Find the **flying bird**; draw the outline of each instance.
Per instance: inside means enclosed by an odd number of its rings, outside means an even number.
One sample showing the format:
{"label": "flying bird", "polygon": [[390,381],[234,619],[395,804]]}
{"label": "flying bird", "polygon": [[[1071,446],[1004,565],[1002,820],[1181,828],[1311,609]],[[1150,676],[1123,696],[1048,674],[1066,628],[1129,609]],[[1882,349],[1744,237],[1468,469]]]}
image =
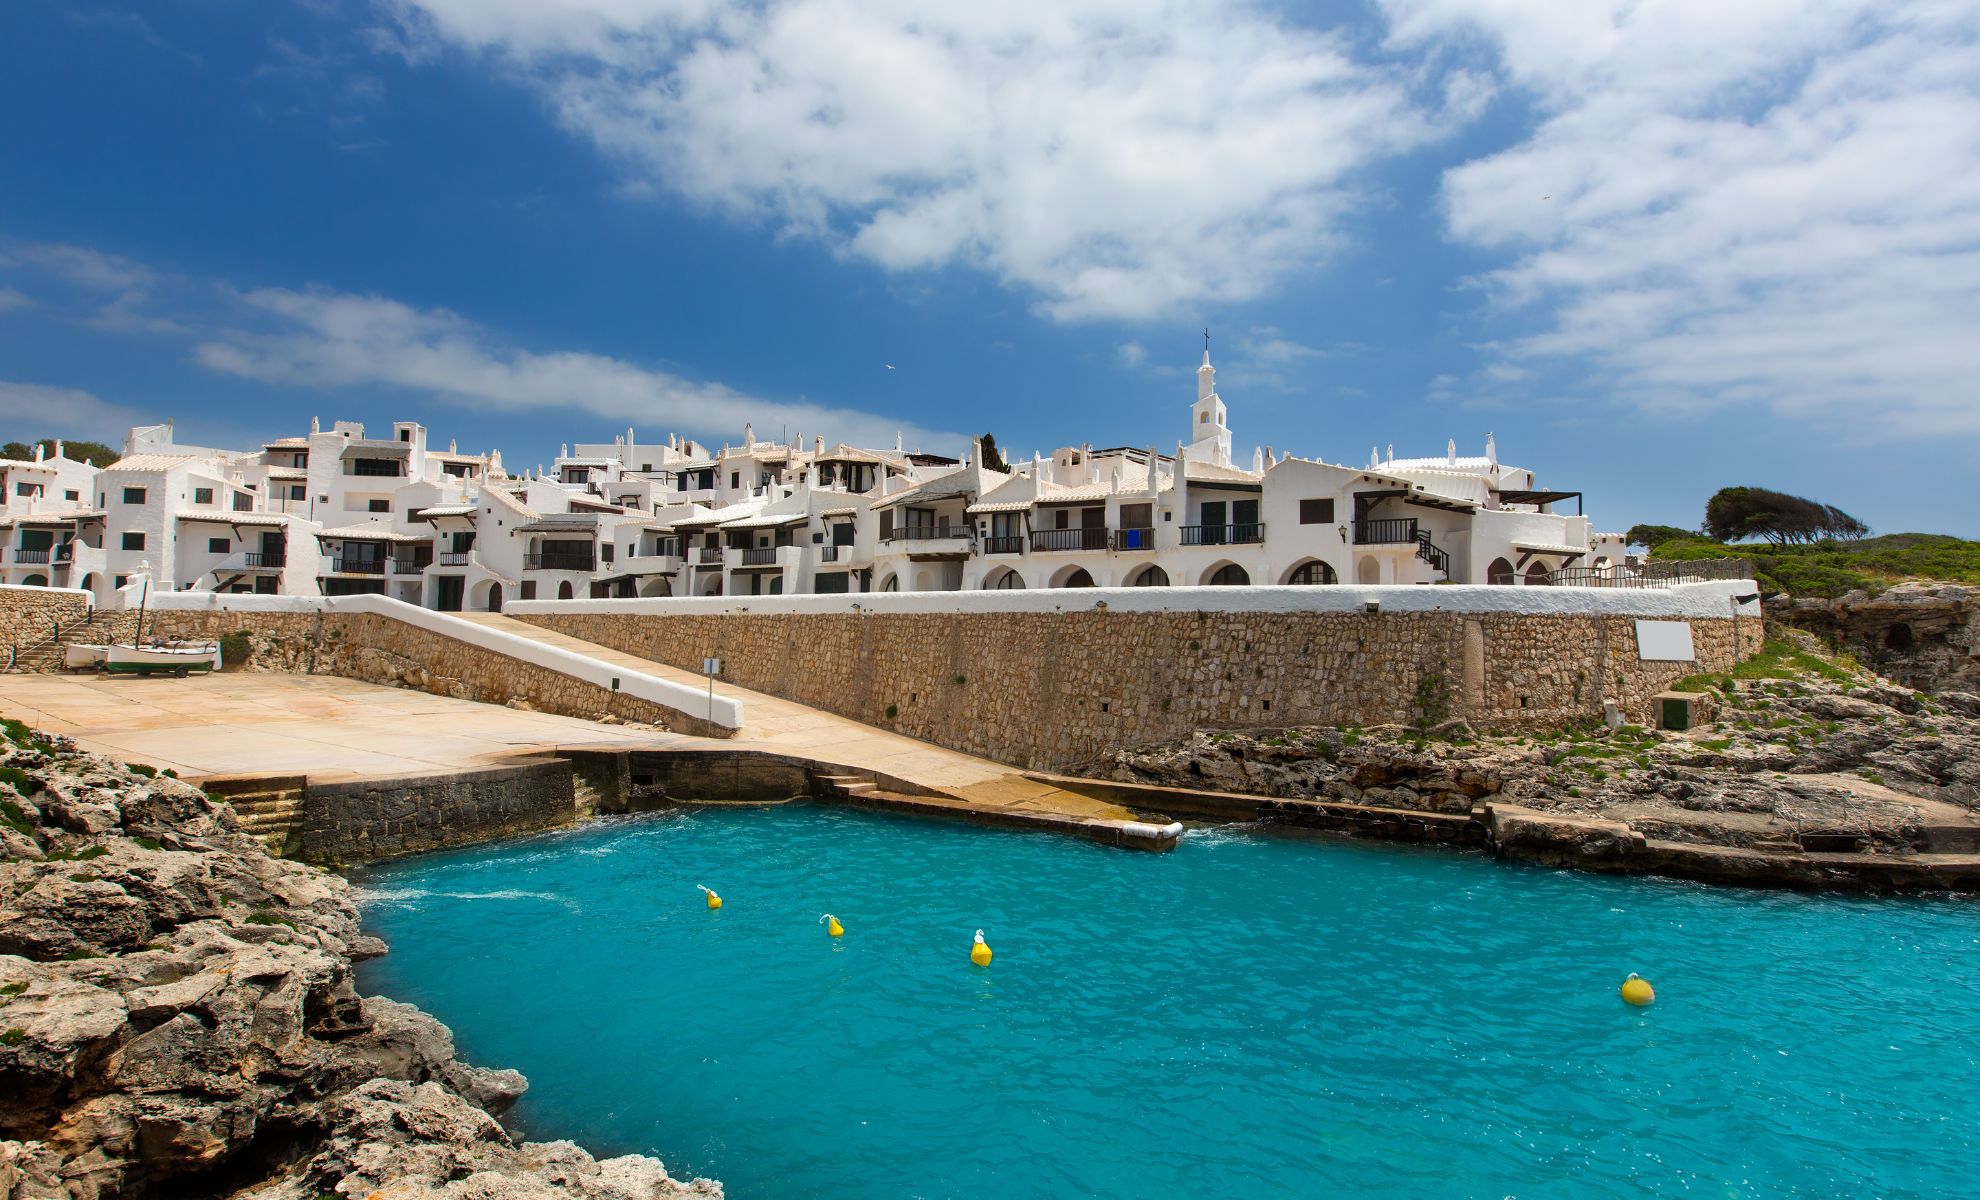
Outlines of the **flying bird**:
{"label": "flying bird", "polygon": [[884,364],[885,369],[891,371],[896,370],[895,364],[889,363]]}

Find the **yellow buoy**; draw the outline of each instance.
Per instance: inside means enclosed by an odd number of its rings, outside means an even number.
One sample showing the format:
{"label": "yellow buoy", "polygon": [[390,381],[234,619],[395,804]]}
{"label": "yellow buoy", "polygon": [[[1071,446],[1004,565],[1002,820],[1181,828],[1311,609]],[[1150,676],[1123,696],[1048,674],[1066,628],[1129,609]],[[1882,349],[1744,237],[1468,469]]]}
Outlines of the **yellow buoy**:
{"label": "yellow buoy", "polygon": [[980,929],[975,932],[973,945],[970,953],[971,961],[979,967],[985,967],[989,965],[992,959],[992,951],[985,941],[983,931]]}
{"label": "yellow buoy", "polygon": [[713,891],[705,886],[697,885],[699,889],[705,894],[707,907],[712,910],[720,909],[723,903],[721,897]]}
{"label": "yellow buoy", "polygon": [[1634,973],[1630,973],[1620,988],[1620,996],[1627,1004],[1640,1007],[1651,1005],[1655,999],[1655,993],[1650,983]]}
{"label": "yellow buoy", "polygon": [[821,922],[827,925],[828,936],[835,938],[843,936],[844,928],[837,918],[831,914],[824,914],[821,918]]}

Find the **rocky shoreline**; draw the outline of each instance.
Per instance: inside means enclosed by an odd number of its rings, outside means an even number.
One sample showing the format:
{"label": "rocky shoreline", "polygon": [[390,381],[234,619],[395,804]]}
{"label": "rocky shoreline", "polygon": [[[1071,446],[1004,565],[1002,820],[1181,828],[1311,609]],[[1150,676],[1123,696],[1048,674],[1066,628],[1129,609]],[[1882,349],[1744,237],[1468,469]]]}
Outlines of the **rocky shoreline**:
{"label": "rocky shoreline", "polygon": [[[1591,869],[1665,873],[1727,882],[1799,887],[1932,890],[1980,881],[1980,695],[1951,691],[1930,695],[1897,685],[1827,654],[1807,635],[1784,635],[1778,672],[1760,677],[1711,681],[1704,722],[1686,733],[1594,725],[1539,736],[1483,733],[1455,720],[1425,730],[1398,726],[1365,729],[1299,728],[1244,733],[1202,731],[1184,741],[1123,751],[1086,767],[1089,776],[1138,786],[1278,798],[1285,804],[1260,807],[1261,820],[1354,830],[1355,810],[1423,814],[1425,823],[1471,822],[1480,841],[1507,856]],[[1372,836],[1386,836],[1391,822],[1369,822]]]}
{"label": "rocky shoreline", "polygon": [[634,1155],[598,1161],[571,1142],[522,1143],[497,1120],[527,1087],[520,1074],[461,1063],[445,1026],[410,1005],[355,994],[351,965],[386,948],[362,932],[348,882],[333,873],[270,857],[260,842],[242,832],[231,810],[184,783],[115,764],[8,721],[0,765],[0,1199],[21,1200],[219,1196],[287,1200],[372,1197],[513,1200],[542,1197],[631,1200],[721,1196],[712,1180],[676,1181],[654,1159]]}

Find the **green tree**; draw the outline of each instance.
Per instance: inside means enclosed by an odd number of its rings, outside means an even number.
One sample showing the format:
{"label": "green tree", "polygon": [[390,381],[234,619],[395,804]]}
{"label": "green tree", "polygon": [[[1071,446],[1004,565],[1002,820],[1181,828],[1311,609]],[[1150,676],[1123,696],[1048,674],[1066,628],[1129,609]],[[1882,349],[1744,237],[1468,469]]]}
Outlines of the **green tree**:
{"label": "green tree", "polygon": [[1824,538],[1861,538],[1870,531],[1865,524],[1834,506],[1762,488],[1729,486],[1712,495],[1705,509],[1705,531],[1721,543],[1759,537],[1779,547],[1794,543],[1811,543]]}
{"label": "green tree", "polygon": [[[121,456],[117,450],[100,442],[68,440],[63,442],[63,453],[72,460],[89,463],[100,468],[109,466]],[[33,444],[11,441],[0,446],[0,458],[30,461],[34,458],[35,446],[39,446],[47,457],[54,456],[56,439],[44,438]]]}
{"label": "green tree", "polygon": [[1000,453],[993,434],[988,432],[981,436],[981,466],[987,469],[1002,472],[1008,471],[1008,467]]}
{"label": "green tree", "polygon": [[1698,538],[1698,532],[1664,525],[1648,524],[1637,524],[1629,529],[1625,535],[1629,544],[1654,547],[1667,542]]}

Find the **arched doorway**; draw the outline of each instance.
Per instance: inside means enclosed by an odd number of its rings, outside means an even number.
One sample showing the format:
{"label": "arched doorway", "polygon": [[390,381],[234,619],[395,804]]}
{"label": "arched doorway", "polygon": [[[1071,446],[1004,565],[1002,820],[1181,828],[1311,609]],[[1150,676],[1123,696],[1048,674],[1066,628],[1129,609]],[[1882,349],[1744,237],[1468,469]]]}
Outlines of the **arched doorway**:
{"label": "arched doorway", "polygon": [[493,582],[490,587],[487,599],[487,611],[497,613],[501,612],[504,598],[502,585],[498,582]]}
{"label": "arched doorway", "polygon": [[1095,586],[1094,580],[1084,567],[1071,567],[1058,575],[1051,586],[1055,588],[1090,588]]}
{"label": "arched doorway", "polygon": [[669,597],[673,594],[670,580],[664,576],[657,576],[650,579],[641,586],[640,595],[648,598]]}
{"label": "arched doorway", "polygon": [[570,581],[565,581],[559,584],[558,597],[559,600],[568,600],[572,599],[574,594],[572,585]]}
{"label": "arched doorway", "polygon": [[1022,579],[1014,569],[1006,567],[988,577],[983,586],[987,590],[1023,590],[1024,586]]}
{"label": "arched doorway", "polygon": [[1338,582],[1337,574],[1331,565],[1321,560],[1308,560],[1297,565],[1289,572],[1284,581],[1288,585],[1330,585]]}
{"label": "arched doorway", "polygon": [[96,586],[96,577],[93,572],[84,576],[78,585],[80,589],[94,593]]}
{"label": "arched doorway", "polygon": [[32,574],[25,577],[22,581],[22,586],[29,586],[46,587],[48,584],[47,577],[40,574]]}
{"label": "arched doorway", "polygon": [[1380,583],[1380,564],[1373,556],[1363,555],[1357,565],[1357,582],[1364,585],[1374,585]]}
{"label": "arched doorway", "polygon": [[1511,562],[1502,556],[1494,559],[1488,567],[1487,583],[1497,585],[1511,585],[1517,582],[1517,575]]}
{"label": "arched doorway", "polygon": [[1237,564],[1225,564],[1214,571],[1204,582],[1209,586],[1246,586],[1251,582],[1247,571]]}
{"label": "arched doorway", "polygon": [[889,574],[883,581],[879,591],[892,593],[900,590],[898,576]]}
{"label": "arched doorway", "polygon": [[1145,567],[1134,575],[1129,582],[1129,586],[1140,587],[1165,587],[1170,585],[1170,578],[1164,569],[1152,564]]}
{"label": "arched doorway", "polygon": [[1549,572],[1543,564],[1536,562],[1526,572],[1525,581],[1528,586],[1545,586],[1550,584]]}

